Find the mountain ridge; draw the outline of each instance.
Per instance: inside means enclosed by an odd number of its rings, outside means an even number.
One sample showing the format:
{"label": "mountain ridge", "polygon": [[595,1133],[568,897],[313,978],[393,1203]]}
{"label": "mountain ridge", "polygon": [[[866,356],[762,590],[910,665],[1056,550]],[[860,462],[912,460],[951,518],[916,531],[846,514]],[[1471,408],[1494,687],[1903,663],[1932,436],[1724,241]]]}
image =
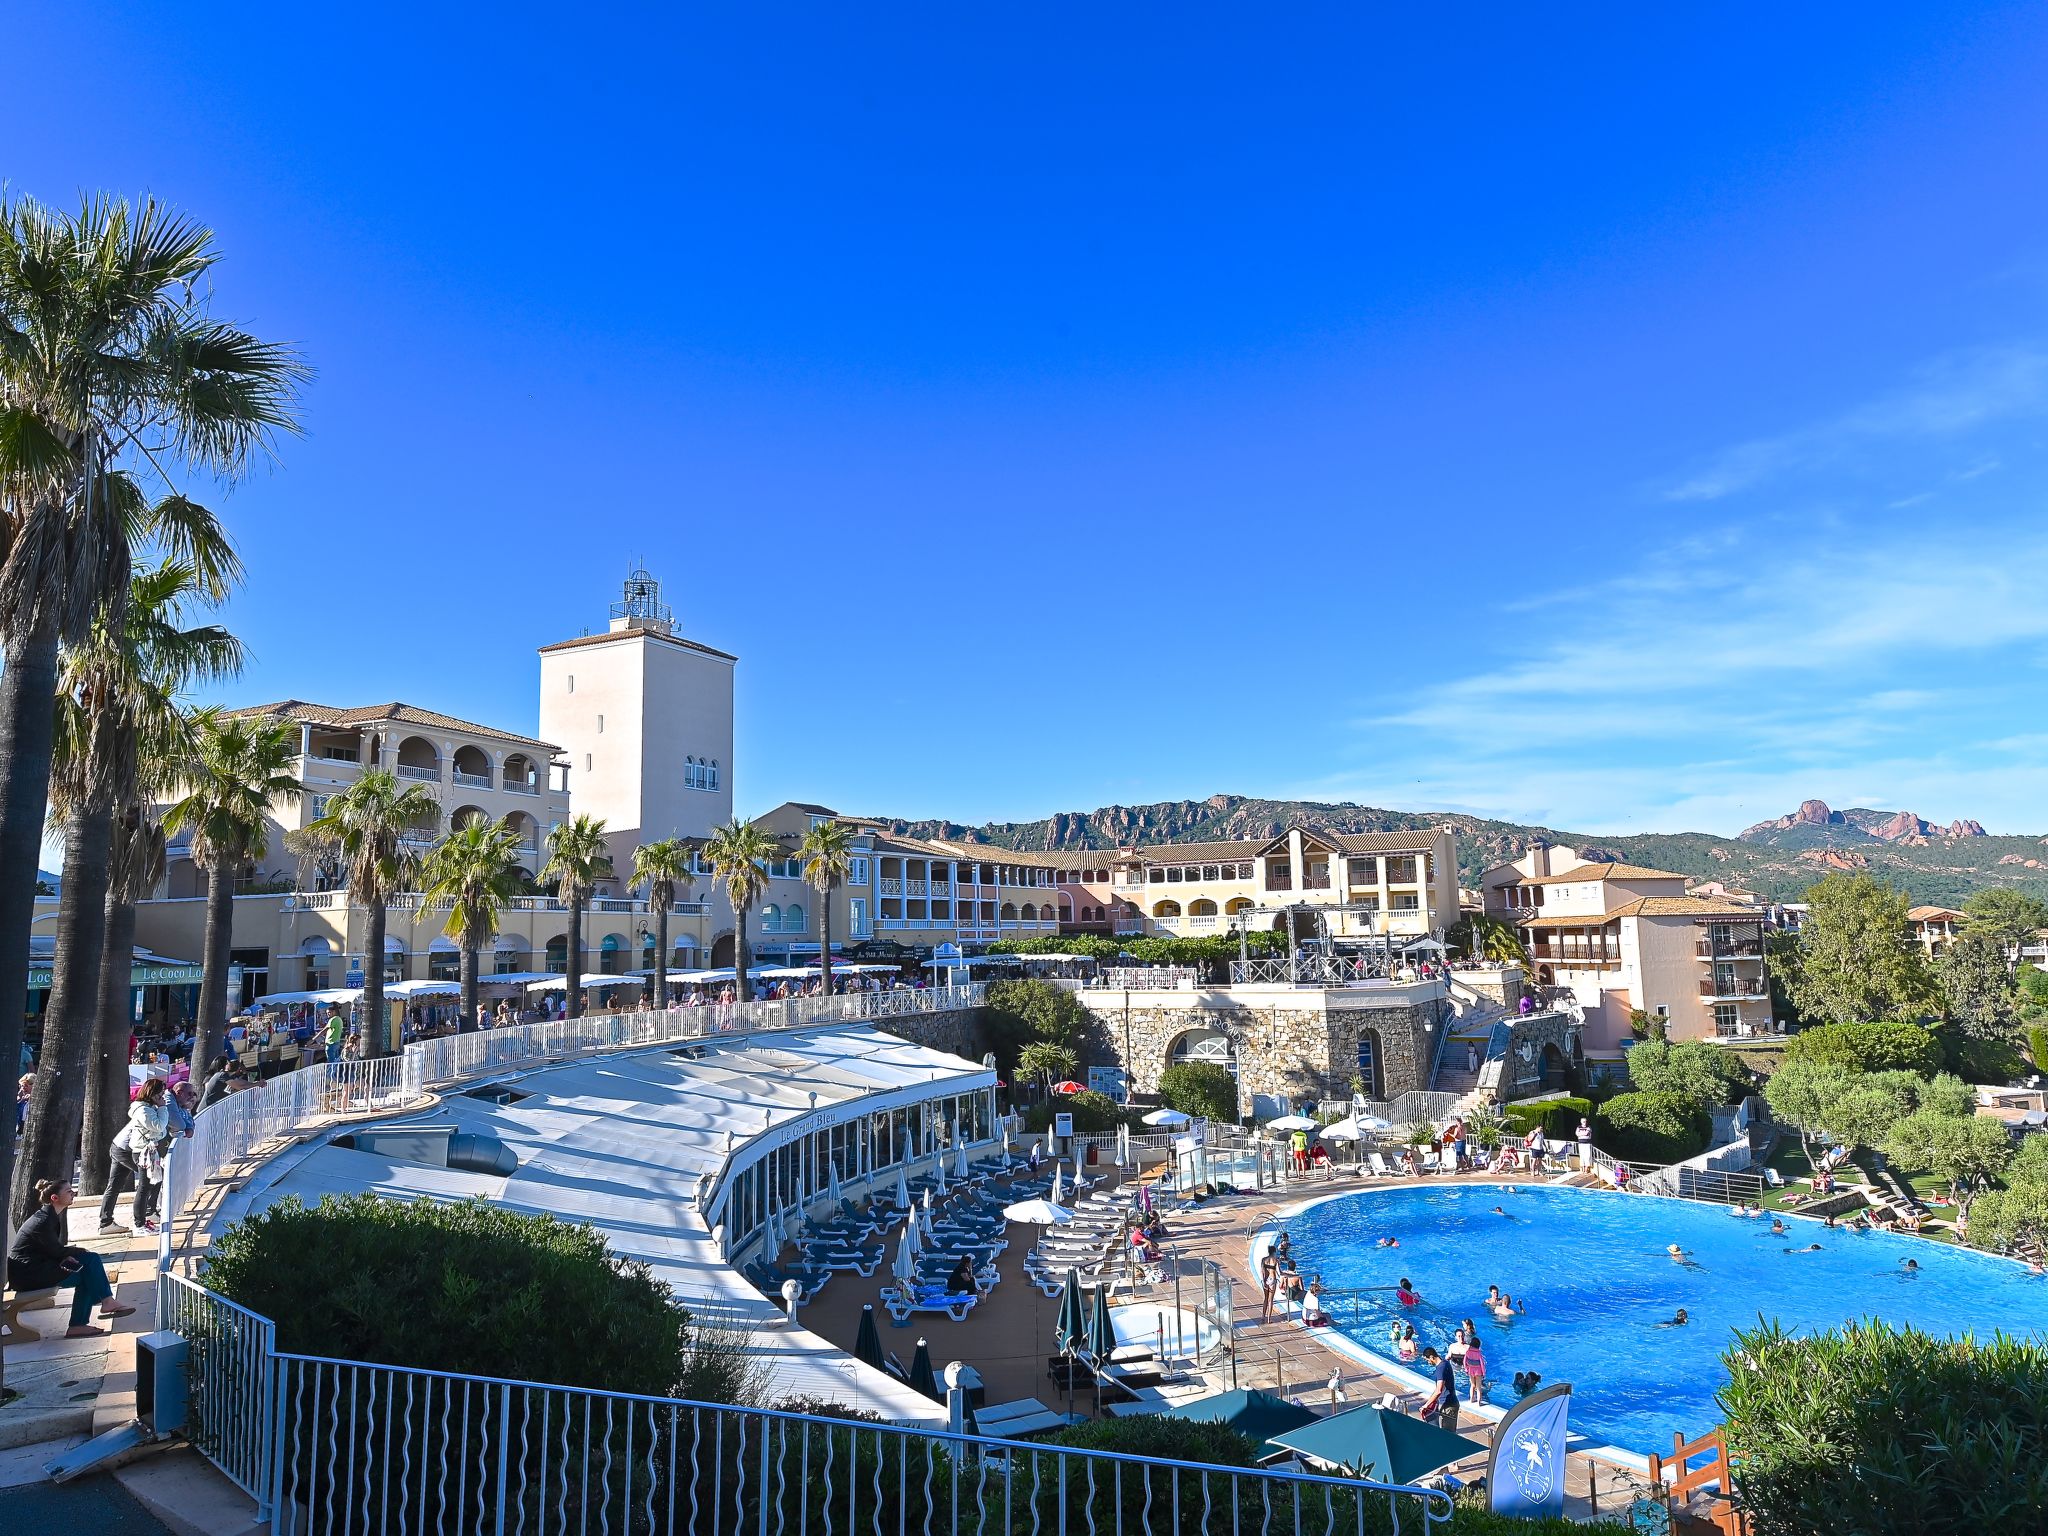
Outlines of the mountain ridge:
{"label": "mountain ridge", "polygon": [[[1831,872],[1862,869],[1900,886],[1920,902],[1956,905],[1978,890],[2010,886],[2048,899],[2048,837],[1992,835],[1970,820],[1939,828],[1912,815],[1860,809],[1836,812],[1818,800],[1822,821],[1782,818],[1752,827],[1735,839],[1697,832],[1594,835],[1451,812],[1410,812],[1345,803],[1220,795],[1062,812],[1030,821],[971,824],[936,818],[872,818],[898,834],[1033,851],[1106,851],[1138,843],[1170,843],[1271,837],[1298,823],[1344,832],[1451,830],[1459,850],[1460,882],[1472,887],[1484,869],[1525,852],[1539,839],[1576,848],[1586,857],[1623,860],[1759,891],[1774,899],[1795,899],[1816,880]],[[1869,827],[1893,824],[1893,836],[1879,836]]]}

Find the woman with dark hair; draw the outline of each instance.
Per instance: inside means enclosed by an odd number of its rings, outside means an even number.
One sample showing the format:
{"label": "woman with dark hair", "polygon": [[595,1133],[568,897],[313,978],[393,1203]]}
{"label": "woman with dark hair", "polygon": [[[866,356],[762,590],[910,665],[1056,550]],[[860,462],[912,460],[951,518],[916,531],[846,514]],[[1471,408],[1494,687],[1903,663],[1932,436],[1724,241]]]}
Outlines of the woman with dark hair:
{"label": "woman with dark hair", "polygon": [[89,1323],[96,1302],[102,1318],[111,1319],[134,1313],[134,1306],[115,1303],[103,1260],[92,1252],[69,1244],[66,1213],[74,1198],[69,1184],[39,1179],[35,1186],[38,1207],[16,1230],[8,1251],[8,1283],[18,1292],[70,1286],[74,1293],[66,1338],[97,1336],[107,1331]]}
{"label": "woman with dark hair", "polygon": [[145,1082],[130,1108],[128,1120],[111,1144],[109,1174],[98,1214],[102,1234],[121,1230],[115,1219],[117,1197],[132,1183],[135,1189],[133,1220],[138,1229],[153,1230],[155,1203],[160,1182],[161,1154],[171,1135],[166,1082],[158,1077]]}

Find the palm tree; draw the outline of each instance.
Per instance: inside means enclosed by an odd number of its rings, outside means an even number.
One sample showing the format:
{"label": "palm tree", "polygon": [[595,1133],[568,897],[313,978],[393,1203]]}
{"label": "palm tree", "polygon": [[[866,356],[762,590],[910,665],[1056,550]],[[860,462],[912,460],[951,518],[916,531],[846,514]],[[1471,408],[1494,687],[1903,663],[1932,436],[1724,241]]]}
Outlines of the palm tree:
{"label": "palm tree", "polygon": [[582,968],[584,911],[589,897],[597,883],[614,875],[603,819],[580,814],[557,826],[548,835],[549,860],[540,872],[542,881],[555,880],[559,894],[568,901],[569,921],[566,986],[566,1016],[578,1018],[583,1013]]}
{"label": "palm tree", "polygon": [[831,919],[831,894],[844,882],[850,872],[852,832],[843,822],[827,819],[813,823],[800,841],[797,852],[802,860],[805,879],[819,893],[820,932],[821,994],[827,996],[832,994]]}
{"label": "palm tree", "polygon": [[205,591],[192,569],[174,563],[134,575],[118,621],[105,609],[84,643],[67,654],[53,737],[52,809],[65,838],[65,883],[59,905],[52,985],[34,1094],[17,1217],[28,1214],[34,1180],[69,1178],[100,1034],[114,812],[135,794],[144,740],[179,751],[186,731],[176,693],[190,682],[233,674],[241,666],[241,644],[219,626],[181,627],[183,609]]}
{"label": "palm tree", "polygon": [[475,1027],[481,948],[497,938],[502,910],[520,893],[518,858],[519,835],[511,826],[479,819],[456,828],[429,853],[422,872],[423,900],[450,903],[443,932],[460,945],[462,994],[458,1031]]}
{"label": "palm tree", "polygon": [[[101,970],[97,1045],[88,1062],[82,1134],[81,1192],[93,1195],[103,1190],[110,1170],[109,1144],[125,1119],[129,1104],[128,1043],[132,1029],[131,1006],[133,953],[137,921],[136,904],[148,896],[163,878],[167,868],[166,839],[161,818],[153,803],[166,782],[153,774],[154,784],[119,807],[114,818],[106,905],[106,951]],[[168,767],[169,759],[160,757],[154,761]]]}
{"label": "palm tree", "polygon": [[[217,258],[211,232],[155,203],[86,199],[76,213],[62,214],[27,199],[0,200],[0,766],[0,998],[24,997],[37,867],[51,767],[60,645],[82,642],[103,605],[117,611],[125,597],[131,548],[140,530],[126,524],[117,501],[100,493],[112,470],[127,462],[234,478],[281,433],[295,430],[296,393],[307,372],[295,355],[212,318],[207,274]],[[13,1061],[20,1046],[21,1011],[0,1006],[0,1060]],[[11,1128],[0,1127],[0,1190],[10,1185],[13,1157]],[[165,549],[185,559],[170,529]]]}
{"label": "palm tree", "polygon": [[385,1056],[397,1053],[400,1041],[384,1004],[385,938],[391,897],[416,887],[421,861],[412,844],[429,828],[439,828],[439,799],[425,784],[401,784],[394,772],[382,768],[369,770],[329,800],[325,814],[285,836],[290,850],[309,857],[331,856],[338,860],[349,892],[349,904],[366,909],[363,1011],[372,1055]]}
{"label": "palm tree", "polygon": [[209,871],[201,993],[191,1061],[202,1071],[224,1048],[235,884],[244,865],[268,853],[266,821],[274,804],[296,799],[305,788],[289,771],[299,745],[299,731],[288,721],[263,717],[225,716],[208,709],[192,719],[193,753],[182,775],[186,793],[165,814],[166,832],[189,834],[193,859]]}
{"label": "palm tree", "polygon": [[742,1002],[752,1001],[748,923],[751,907],[767,887],[766,865],[782,851],[776,839],[756,822],[741,822],[737,818],[715,829],[705,847],[705,855],[723,886],[736,916],[735,955],[739,997]]}
{"label": "palm tree", "polygon": [[694,882],[691,851],[679,838],[667,838],[640,845],[634,853],[633,876],[636,883],[645,882],[655,917],[657,952],[654,974],[654,999],[656,1008],[664,1009],[668,1006],[669,928],[669,915],[679,888],[688,889]]}

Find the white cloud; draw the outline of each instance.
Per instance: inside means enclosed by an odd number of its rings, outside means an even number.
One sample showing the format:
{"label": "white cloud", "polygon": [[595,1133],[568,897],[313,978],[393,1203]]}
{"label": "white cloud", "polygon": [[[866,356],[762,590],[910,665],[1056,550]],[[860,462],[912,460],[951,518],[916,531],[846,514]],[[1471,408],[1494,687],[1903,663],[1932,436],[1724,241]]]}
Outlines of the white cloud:
{"label": "white cloud", "polygon": [[1941,821],[1964,815],[2019,831],[2048,824],[2040,794],[2043,742],[2014,732],[2027,710],[2010,696],[2012,671],[2048,638],[2048,529],[1980,527],[1930,560],[1923,530],[1903,528],[1855,542],[1724,536],[1705,566],[1695,546],[1679,546],[1559,607],[1528,612],[1513,628],[1526,644],[1513,661],[1439,682],[1359,720],[1358,762],[1338,765],[1296,792],[1414,808],[1447,808],[1592,832],[1695,829],[1730,833],[1815,795],[1835,803],[1912,810]]}
{"label": "white cloud", "polygon": [[[1797,470],[1853,467],[1861,456],[1883,443],[1950,438],[1995,421],[2039,412],[2048,401],[2048,352],[2026,346],[1977,349],[1955,353],[1927,365],[1911,385],[1836,417],[1783,434],[1734,445],[1713,455],[1664,491],[1667,500],[1712,501],[1749,489]],[[1952,475],[1960,481],[1997,469],[1996,458],[1980,460]]]}

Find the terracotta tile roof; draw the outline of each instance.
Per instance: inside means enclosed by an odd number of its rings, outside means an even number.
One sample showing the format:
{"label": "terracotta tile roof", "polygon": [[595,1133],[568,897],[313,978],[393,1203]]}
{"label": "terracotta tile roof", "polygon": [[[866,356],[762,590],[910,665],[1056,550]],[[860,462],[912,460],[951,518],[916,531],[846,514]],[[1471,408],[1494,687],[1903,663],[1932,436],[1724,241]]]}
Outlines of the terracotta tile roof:
{"label": "terracotta tile roof", "polygon": [[334,707],[293,699],[224,711],[233,716],[271,716],[335,728],[356,728],[391,723],[480,735],[542,749],[552,755],[562,750],[556,745],[512,732],[398,702],[358,707]]}
{"label": "terracotta tile roof", "polygon": [[1763,915],[1755,909],[1740,904],[1693,897],[1680,896],[1640,898],[1614,910],[1610,916],[1689,916],[1697,918],[1720,917],[1746,920],[1760,924],[1764,921]]}
{"label": "terracotta tile roof", "polygon": [[1524,879],[1518,883],[1526,886],[1589,882],[1613,879],[1660,879],[1684,881],[1685,877],[1678,873],[1620,863],[1589,862],[1558,874]]}
{"label": "terracotta tile roof", "polygon": [[576,637],[537,648],[540,655],[638,637],[683,648],[735,663],[738,657],[701,643],[647,629],[635,629]]}
{"label": "terracotta tile roof", "polygon": [[1945,920],[1964,920],[1968,915],[1962,911],[1936,906],[1920,906],[1909,909],[1907,916],[1910,921],[1919,922]]}

